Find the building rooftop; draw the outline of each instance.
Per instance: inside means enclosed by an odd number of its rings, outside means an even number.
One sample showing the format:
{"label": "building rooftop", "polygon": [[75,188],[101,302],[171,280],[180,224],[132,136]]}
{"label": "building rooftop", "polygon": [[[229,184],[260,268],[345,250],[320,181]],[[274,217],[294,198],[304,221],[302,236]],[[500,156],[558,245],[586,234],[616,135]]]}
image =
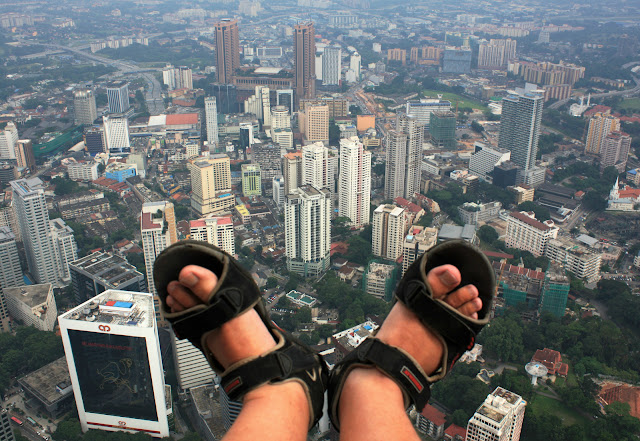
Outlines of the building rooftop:
{"label": "building rooftop", "polygon": [[[541,222],[536,219],[529,216],[523,212],[511,212],[510,216],[523,222],[539,230],[544,231],[550,230],[552,227],[546,224]],[[530,212],[531,216],[535,216],[533,212]],[[550,221],[545,221],[548,222]]]}
{"label": "building rooftop", "polygon": [[17,287],[6,288],[2,289],[5,296],[10,296],[18,299],[27,305],[31,308],[38,306],[45,303],[50,292],[52,292],[52,284],[37,284],[35,285],[29,285]]}
{"label": "building rooftop", "polygon": [[429,404],[427,404],[421,413],[421,415],[431,422],[437,426],[443,426],[445,423],[445,414],[440,411],[433,406]]}
{"label": "building rooftop", "polygon": [[65,320],[88,321],[88,322],[105,323],[120,326],[153,327],[155,323],[155,315],[152,295],[147,293],[138,293],[127,291],[111,290],[107,290],[90,300],[76,307],[61,315],[58,319]]}
{"label": "building rooftop", "polygon": [[0,228],[0,243],[9,242],[7,241],[15,240],[15,236],[11,230],[9,226],[3,226],[1,227]]}
{"label": "building rooftop", "polygon": [[47,406],[50,406],[56,402],[61,400],[73,393],[67,362],[64,356],[44,366],[37,370],[26,375],[18,380],[19,384],[34,395]]}
{"label": "building rooftop", "polygon": [[130,264],[123,258],[119,256],[107,253],[99,252],[95,252],[91,254],[75,261],[70,264],[89,274],[95,279],[114,288],[124,284],[134,278],[143,276],[134,266]]}
{"label": "building rooftop", "polygon": [[374,332],[380,327],[372,321],[368,321],[361,324],[333,335],[332,337],[336,344],[339,345],[344,352],[348,353],[357,347],[368,337],[374,334]]}

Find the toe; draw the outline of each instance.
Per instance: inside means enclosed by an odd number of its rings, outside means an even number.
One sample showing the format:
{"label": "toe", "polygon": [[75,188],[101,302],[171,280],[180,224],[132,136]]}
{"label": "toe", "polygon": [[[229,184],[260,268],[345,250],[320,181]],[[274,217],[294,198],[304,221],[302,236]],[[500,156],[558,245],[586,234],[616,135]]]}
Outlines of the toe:
{"label": "toe", "polygon": [[444,301],[454,308],[459,308],[463,305],[479,296],[479,293],[477,289],[474,285],[466,285],[447,295]]}
{"label": "toe", "polygon": [[195,265],[188,265],[182,269],[179,275],[179,283],[190,290],[196,297],[199,303],[207,302],[211,293],[218,281],[217,275],[208,269]]}
{"label": "toe", "polygon": [[427,275],[427,280],[432,290],[434,298],[442,298],[461,283],[461,275],[459,270],[453,265],[442,265],[431,270]]}
{"label": "toe", "polygon": [[478,319],[478,313],[482,308],[482,302],[480,298],[476,297],[457,308],[459,312],[465,315],[474,319]]}
{"label": "toe", "polygon": [[202,303],[199,298],[194,295],[189,289],[183,286],[180,282],[172,281],[167,287],[167,292],[169,293],[169,297],[167,297],[167,304],[176,312],[196,306],[198,304]]}

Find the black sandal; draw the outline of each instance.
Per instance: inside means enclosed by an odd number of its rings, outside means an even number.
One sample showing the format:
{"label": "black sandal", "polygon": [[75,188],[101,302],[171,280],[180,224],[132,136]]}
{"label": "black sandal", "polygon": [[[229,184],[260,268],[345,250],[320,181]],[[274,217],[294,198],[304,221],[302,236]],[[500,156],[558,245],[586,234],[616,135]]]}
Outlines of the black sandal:
{"label": "black sandal", "polygon": [[[171,323],[177,337],[181,339],[187,339],[203,352],[215,372],[221,374],[221,385],[231,400],[239,400],[248,392],[262,385],[296,380],[303,386],[309,402],[310,416],[310,429],[321,418],[324,399],[324,391],[328,382],[328,374],[326,365],[320,356],[307,347],[275,327],[269,318],[259,290],[251,275],[236,262],[230,255],[216,247],[205,242],[186,240],[169,246],[155,260],[153,272],[156,289],[161,301],[160,309],[163,317]],[[206,337],[208,333],[252,308],[256,310],[278,344],[270,351],[257,357],[242,360],[224,370],[206,346]],[[220,279],[210,294],[208,304],[202,304],[180,312],[172,312],[166,303],[168,282],[177,280],[181,269],[190,264],[200,265],[214,272]]]}
{"label": "black sandal", "polygon": [[[395,294],[395,300],[401,302],[417,315],[425,327],[429,328],[443,343],[444,353],[439,367],[432,376],[427,375],[413,357],[401,349],[390,346],[375,338],[368,338],[336,365],[330,374],[329,385],[329,409],[331,420],[335,428],[339,431],[338,405],[341,392],[345,381],[350,371],[357,367],[375,367],[395,381],[402,389],[406,408],[413,404],[418,412],[422,411],[430,397],[430,385],[444,377],[463,353],[474,346],[476,336],[489,321],[495,288],[495,277],[491,264],[478,248],[463,241],[448,241],[433,247],[425,253],[410,266],[400,282]],[[454,289],[471,284],[476,286],[483,304],[476,320],[463,315],[442,300],[433,298],[426,276],[430,270],[445,264],[455,265],[460,271],[462,276],[461,283]]]}

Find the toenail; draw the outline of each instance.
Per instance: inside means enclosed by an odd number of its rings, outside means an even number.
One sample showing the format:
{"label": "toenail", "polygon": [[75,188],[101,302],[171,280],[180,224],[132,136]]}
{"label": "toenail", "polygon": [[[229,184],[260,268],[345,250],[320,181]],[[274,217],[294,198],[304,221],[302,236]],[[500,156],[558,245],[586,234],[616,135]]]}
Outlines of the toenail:
{"label": "toenail", "polygon": [[184,285],[188,287],[193,287],[197,284],[199,280],[198,277],[193,274],[189,274],[180,278],[180,282]]}
{"label": "toenail", "polygon": [[448,286],[450,286],[456,284],[456,278],[447,270],[440,275],[440,279],[442,283]]}

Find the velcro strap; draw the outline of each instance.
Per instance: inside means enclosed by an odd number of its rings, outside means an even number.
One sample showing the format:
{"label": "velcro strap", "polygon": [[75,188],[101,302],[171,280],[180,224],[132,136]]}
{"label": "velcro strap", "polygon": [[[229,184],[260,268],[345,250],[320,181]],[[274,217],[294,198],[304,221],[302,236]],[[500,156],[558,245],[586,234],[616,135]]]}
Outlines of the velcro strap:
{"label": "velcro strap", "polygon": [[408,394],[419,413],[427,403],[430,397],[430,383],[421,368],[417,366],[415,361],[403,352],[394,347],[388,345],[378,339],[372,338],[368,338],[353,351],[360,362],[367,364],[372,364],[383,371],[401,385],[404,392]]}
{"label": "velcro strap", "polygon": [[440,335],[450,344],[463,348],[468,346],[470,342],[474,341],[476,333],[466,322],[461,314],[443,306],[440,302],[432,298],[425,285],[420,280],[414,280],[406,284],[403,293],[398,293],[398,298],[411,310],[419,317],[421,321]]}

